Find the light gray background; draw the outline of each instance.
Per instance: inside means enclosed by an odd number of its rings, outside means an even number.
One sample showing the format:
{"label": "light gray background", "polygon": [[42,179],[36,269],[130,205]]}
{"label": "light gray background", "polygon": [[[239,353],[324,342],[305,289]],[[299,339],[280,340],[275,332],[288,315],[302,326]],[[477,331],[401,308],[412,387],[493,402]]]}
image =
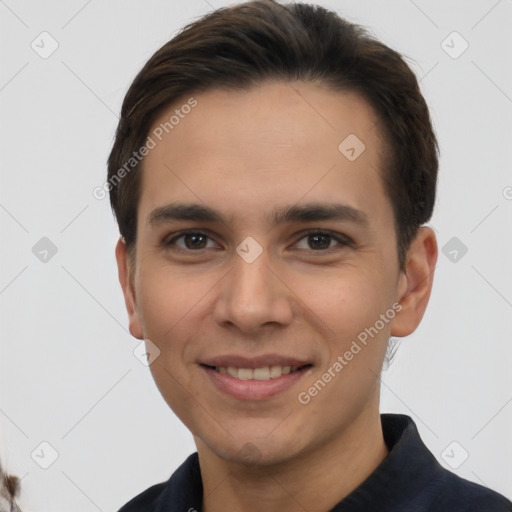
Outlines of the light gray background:
{"label": "light gray background", "polygon": [[[0,415],[2,456],[10,471],[23,477],[21,505],[24,511],[51,512],[114,511],[145,488],[166,479],[195,447],[191,436],[164,403],[146,367],[131,353],[139,342],[130,336],[113,254],[117,233],[107,200],[93,198],[92,189],[102,184],[123,95],[145,61],[184,24],[230,2],[197,0],[175,2],[154,0],[70,1],[0,0],[0,66],[1,166],[0,213],[1,402]],[[441,147],[440,177],[437,209],[431,225],[437,230],[440,249],[454,236],[469,249],[456,263],[440,252],[431,304],[417,333],[402,341],[398,354],[383,378],[382,411],[408,413],[416,422],[426,444],[446,468],[461,463],[466,450],[469,456],[455,472],[472,481],[483,483],[512,498],[512,339],[512,183],[510,141],[512,120],[512,52],[510,42],[512,7],[511,0],[451,1],[319,1],[352,20],[366,25],[387,44],[408,56],[429,104]],[[49,238],[59,251],[44,264],[31,249],[43,237]],[[46,30],[58,43],[58,49],[45,60],[31,48],[32,41],[48,50],[51,42],[39,35]],[[470,46],[458,59],[448,55],[460,52],[463,41],[451,32],[457,31]],[[59,456],[47,470],[39,466],[51,461],[52,449],[41,442],[49,443]]]}

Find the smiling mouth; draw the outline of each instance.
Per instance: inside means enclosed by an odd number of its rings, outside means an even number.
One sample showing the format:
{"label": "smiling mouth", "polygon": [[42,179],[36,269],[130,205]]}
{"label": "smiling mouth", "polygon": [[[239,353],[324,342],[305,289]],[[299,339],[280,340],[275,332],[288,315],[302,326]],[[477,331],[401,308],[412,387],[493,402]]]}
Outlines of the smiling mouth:
{"label": "smiling mouth", "polygon": [[271,366],[266,366],[252,369],[248,368],[211,366],[203,364],[203,366],[217,372],[218,373],[228,375],[239,380],[252,380],[265,381],[279,378],[279,377],[304,370],[312,366],[311,364],[296,367],[275,365]]}

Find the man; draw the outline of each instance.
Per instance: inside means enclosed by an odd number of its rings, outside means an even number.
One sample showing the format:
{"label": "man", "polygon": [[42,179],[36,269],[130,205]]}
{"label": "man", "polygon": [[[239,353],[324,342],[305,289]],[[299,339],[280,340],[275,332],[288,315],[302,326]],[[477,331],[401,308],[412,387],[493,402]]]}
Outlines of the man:
{"label": "man", "polygon": [[193,434],[197,449],[166,483],[155,485],[123,506],[120,512],[151,511],[386,511],[511,511],[512,503],[496,493],[443,470],[421,441],[412,419],[404,415],[379,414],[380,374],[390,336],[408,336],[420,324],[430,296],[438,248],[433,230],[423,225],[430,219],[434,204],[439,152],[427,108],[415,77],[400,55],[372,38],[362,29],[319,7],[262,0],[219,10],[190,25],[164,46],[144,66],[127,93],[108,167],[108,190],[121,235],[115,251],[132,335],[145,341],[151,372],[165,401]]}

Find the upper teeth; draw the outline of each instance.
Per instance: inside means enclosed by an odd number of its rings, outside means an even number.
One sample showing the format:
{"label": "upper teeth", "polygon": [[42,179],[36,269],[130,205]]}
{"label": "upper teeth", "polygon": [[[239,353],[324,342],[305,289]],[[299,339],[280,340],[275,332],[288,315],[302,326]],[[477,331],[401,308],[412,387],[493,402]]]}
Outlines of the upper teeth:
{"label": "upper teeth", "polygon": [[248,368],[224,367],[216,367],[215,369],[221,373],[228,374],[233,377],[242,380],[248,380],[252,379],[259,380],[268,380],[272,378],[276,378],[289,373],[298,369],[298,367],[284,366],[269,366],[252,369]]}

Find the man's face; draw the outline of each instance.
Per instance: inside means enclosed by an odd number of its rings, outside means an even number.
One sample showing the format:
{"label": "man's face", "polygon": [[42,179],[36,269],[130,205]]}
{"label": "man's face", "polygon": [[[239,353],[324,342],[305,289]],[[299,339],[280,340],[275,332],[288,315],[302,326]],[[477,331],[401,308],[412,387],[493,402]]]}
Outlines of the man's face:
{"label": "man's face", "polygon": [[[262,464],[284,462],[349,434],[350,427],[378,411],[379,375],[389,336],[393,333],[400,280],[392,206],[384,190],[380,173],[383,145],[372,108],[357,94],[330,92],[311,84],[274,82],[242,92],[213,90],[193,95],[198,104],[169,131],[145,157],[137,224],[136,262],[130,318],[130,329],[133,336],[150,340],[161,351],[150,367],[162,396],[199,442],[226,460],[244,460],[249,450]],[[197,210],[185,220],[166,207],[197,205],[214,211],[221,221],[197,217]],[[167,121],[189,98],[163,111],[150,131]],[[337,218],[322,218],[321,209],[339,206]],[[296,214],[313,205],[310,215],[279,215],[294,207]],[[232,366],[232,376],[207,366]],[[281,366],[307,366],[287,375]],[[254,374],[241,368],[265,368]]]}

